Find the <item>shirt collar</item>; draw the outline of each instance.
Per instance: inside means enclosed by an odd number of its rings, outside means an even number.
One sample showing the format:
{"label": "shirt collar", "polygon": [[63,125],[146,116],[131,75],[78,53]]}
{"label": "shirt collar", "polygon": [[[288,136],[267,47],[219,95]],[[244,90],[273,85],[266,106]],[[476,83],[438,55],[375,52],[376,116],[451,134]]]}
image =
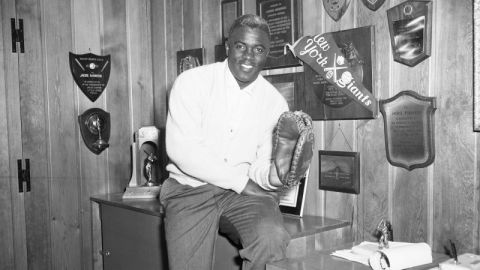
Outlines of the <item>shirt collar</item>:
{"label": "shirt collar", "polygon": [[253,94],[253,90],[259,79],[260,75],[260,73],[258,76],[252,83],[245,87],[246,88],[240,89],[240,88],[236,80],[230,70],[228,66],[228,59],[225,59],[223,63],[224,63],[224,70],[225,70],[224,74],[225,82],[228,87],[232,87],[237,90],[248,94],[251,95]]}

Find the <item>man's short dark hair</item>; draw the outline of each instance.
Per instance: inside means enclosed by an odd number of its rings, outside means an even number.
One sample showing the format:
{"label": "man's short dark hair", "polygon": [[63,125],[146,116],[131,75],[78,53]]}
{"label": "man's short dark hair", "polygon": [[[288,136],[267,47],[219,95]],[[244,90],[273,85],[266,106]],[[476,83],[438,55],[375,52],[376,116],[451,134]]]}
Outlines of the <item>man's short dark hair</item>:
{"label": "man's short dark hair", "polygon": [[237,18],[232,24],[229,30],[229,36],[231,36],[234,30],[243,26],[246,26],[253,29],[257,28],[265,32],[268,36],[270,39],[270,30],[267,21],[261,17],[253,14],[246,14]]}

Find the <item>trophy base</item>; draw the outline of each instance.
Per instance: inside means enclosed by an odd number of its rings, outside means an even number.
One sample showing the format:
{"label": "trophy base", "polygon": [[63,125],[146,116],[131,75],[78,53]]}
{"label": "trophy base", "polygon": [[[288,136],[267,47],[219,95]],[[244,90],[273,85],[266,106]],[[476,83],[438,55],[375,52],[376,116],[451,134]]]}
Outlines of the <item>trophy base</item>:
{"label": "trophy base", "polygon": [[137,186],[135,187],[127,187],[122,197],[124,199],[156,199],[160,191],[160,186]]}

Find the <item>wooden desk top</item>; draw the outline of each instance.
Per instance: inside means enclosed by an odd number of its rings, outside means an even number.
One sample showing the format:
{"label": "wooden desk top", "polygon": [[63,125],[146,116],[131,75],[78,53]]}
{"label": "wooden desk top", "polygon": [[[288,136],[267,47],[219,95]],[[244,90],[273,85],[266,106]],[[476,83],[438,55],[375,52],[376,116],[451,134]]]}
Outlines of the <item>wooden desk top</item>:
{"label": "wooden desk top", "polygon": [[[287,231],[289,232],[293,239],[301,237],[348,226],[350,226],[350,222],[318,216],[310,216],[306,215],[301,218],[284,215],[284,224]],[[163,209],[157,199],[123,199],[122,197],[123,193],[115,193],[113,194],[105,194],[92,196],[90,200],[102,204],[106,204],[152,215],[163,217]]]}
{"label": "wooden desk top", "polygon": [[[267,264],[266,270],[372,270],[369,266],[364,265],[360,263],[348,261],[348,260],[330,255],[333,251],[341,249],[349,249],[357,243],[349,243],[334,249],[315,251],[304,257],[288,259],[286,259],[276,262]],[[412,268],[408,268],[411,270],[425,270],[437,267],[439,262],[440,263],[450,258],[444,254],[433,253],[433,263]]]}

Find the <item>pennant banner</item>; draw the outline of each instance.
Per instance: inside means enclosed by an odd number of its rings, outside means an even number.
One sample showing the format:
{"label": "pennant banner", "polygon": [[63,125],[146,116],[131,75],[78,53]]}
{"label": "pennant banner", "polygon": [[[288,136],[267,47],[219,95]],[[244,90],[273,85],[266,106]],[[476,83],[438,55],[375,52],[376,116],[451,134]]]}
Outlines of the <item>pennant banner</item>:
{"label": "pennant banner", "polygon": [[371,92],[361,83],[362,78],[358,78],[354,71],[349,66],[349,64],[341,50],[337,45],[331,33],[327,33],[317,35],[313,37],[309,36],[305,36],[296,41],[293,45],[287,45],[294,55],[301,60],[326,79],[330,83],[342,91],[351,98],[362,105],[362,106],[376,114],[377,110],[377,101]]}

